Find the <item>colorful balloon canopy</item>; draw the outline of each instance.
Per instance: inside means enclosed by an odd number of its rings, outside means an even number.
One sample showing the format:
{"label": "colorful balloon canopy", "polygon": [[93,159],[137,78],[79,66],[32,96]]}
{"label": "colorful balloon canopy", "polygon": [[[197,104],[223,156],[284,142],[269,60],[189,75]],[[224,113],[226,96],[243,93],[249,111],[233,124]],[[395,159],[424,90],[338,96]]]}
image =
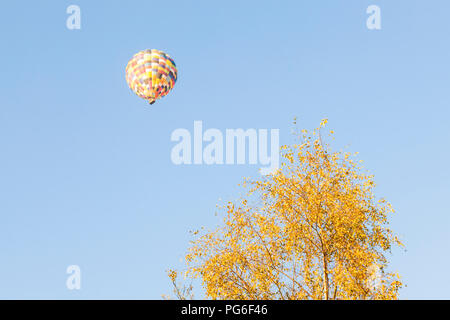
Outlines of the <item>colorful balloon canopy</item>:
{"label": "colorful balloon canopy", "polygon": [[151,105],[158,99],[167,95],[172,89],[177,79],[177,69],[175,63],[170,56],[160,50],[152,49],[148,49],[139,52],[133,56],[126,66],[126,80],[132,91],[140,97],[147,100]]}

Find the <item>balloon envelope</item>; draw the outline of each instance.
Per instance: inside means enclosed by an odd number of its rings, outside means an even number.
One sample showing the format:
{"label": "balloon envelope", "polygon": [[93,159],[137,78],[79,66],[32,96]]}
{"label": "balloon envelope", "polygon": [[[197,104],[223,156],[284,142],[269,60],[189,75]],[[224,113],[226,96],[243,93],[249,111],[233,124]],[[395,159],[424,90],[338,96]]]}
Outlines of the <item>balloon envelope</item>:
{"label": "balloon envelope", "polygon": [[167,95],[172,89],[177,79],[177,69],[175,63],[171,57],[162,51],[154,49],[148,49],[136,53],[128,63],[126,67],[126,80],[131,90],[140,97],[147,100],[151,105],[158,99]]}

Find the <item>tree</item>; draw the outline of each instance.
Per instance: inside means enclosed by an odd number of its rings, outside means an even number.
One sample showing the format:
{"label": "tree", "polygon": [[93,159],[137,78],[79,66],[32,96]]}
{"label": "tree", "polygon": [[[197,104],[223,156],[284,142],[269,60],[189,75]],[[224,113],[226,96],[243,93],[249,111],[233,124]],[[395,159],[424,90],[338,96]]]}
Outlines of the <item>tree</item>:
{"label": "tree", "polygon": [[225,214],[223,224],[215,229],[197,234],[186,256],[187,267],[186,278],[200,278],[207,297],[214,299],[397,299],[399,290],[403,285],[398,275],[387,271],[388,263],[386,253],[390,252],[392,245],[403,245],[388,227],[388,218],[394,211],[389,203],[383,199],[377,200],[373,192],[374,184],[373,176],[366,173],[350,153],[331,152],[329,146],[322,143],[320,128],[326,125],[326,120],[310,134],[305,130],[299,135],[300,144],[282,147],[282,166],[276,173],[254,180],[246,179],[244,185],[248,192],[238,201],[228,203],[224,208]]}

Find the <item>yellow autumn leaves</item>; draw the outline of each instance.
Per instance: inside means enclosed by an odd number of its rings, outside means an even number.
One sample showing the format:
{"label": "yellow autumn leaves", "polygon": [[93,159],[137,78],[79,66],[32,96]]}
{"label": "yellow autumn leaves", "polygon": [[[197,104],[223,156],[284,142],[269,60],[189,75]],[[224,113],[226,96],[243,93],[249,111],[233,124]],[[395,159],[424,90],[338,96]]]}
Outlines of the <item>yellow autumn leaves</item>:
{"label": "yellow autumn leaves", "polygon": [[[224,209],[224,221],[216,230],[200,233],[192,244],[186,257],[187,268],[186,277],[200,279],[207,297],[214,299],[396,299],[402,285],[398,275],[387,271],[388,263],[386,255],[393,245],[403,245],[388,227],[388,218],[394,212],[389,203],[383,199],[377,201],[373,193],[374,184],[373,176],[366,174],[349,153],[331,152],[328,146],[322,143],[320,128],[327,124],[325,119],[319,127],[310,134],[306,131],[302,131],[299,144],[282,147],[282,166],[275,174],[256,180],[246,180],[247,192],[240,201],[227,203]],[[175,283],[176,273],[171,273],[171,280]]]}

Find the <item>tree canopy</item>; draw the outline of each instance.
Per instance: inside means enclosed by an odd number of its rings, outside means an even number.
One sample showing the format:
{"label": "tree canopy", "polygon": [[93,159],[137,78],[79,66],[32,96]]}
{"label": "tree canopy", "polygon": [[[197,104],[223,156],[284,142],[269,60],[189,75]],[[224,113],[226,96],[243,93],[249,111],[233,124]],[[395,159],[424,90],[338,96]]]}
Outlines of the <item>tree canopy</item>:
{"label": "tree canopy", "polygon": [[[246,179],[244,185],[246,192],[240,200],[227,203],[223,210],[224,216],[223,223],[213,230],[197,232],[186,256],[187,267],[185,277],[200,280],[208,298],[215,299],[397,299],[399,290],[403,285],[398,274],[388,271],[388,255],[393,245],[403,245],[388,226],[389,218],[394,211],[386,200],[376,198],[374,194],[374,177],[366,172],[355,159],[356,154],[345,152],[332,152],[329,146],[322,143],[321,129],[326,123],[325,119],[320,126],[311,133],[303,129],[299,137],[299,144],[281,147],[282,165],[276,173],[256,179]],[[176,288],[176,272],[170,270],[170,275]]]}

